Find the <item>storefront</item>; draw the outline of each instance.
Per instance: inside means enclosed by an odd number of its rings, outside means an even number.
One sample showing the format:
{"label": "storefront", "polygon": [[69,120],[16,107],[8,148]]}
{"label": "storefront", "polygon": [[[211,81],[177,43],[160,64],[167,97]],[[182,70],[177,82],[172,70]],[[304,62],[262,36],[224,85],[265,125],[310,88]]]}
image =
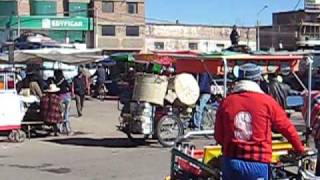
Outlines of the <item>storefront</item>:
{"label": "storefront", "polygon": [[62,43],[73,42],[80,42],[85,43],[86,41],[88,32],[93,30],[93,23],[92,18],[80,17],[68,17],[46,16],[23,16],[19,17],[16,16],[12,17],[0,17],[0,32],[2,31],[3,35],[9,29],[16,31],[20,28],[21,32],[31,31],[35,31],[37,32],[46,34],[55,40]]}

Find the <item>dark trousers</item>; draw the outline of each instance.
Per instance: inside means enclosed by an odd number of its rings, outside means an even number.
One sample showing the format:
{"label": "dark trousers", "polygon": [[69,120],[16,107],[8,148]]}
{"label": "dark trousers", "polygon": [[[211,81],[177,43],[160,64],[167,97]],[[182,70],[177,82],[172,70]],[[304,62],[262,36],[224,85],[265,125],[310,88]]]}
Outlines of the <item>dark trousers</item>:
{"label": "dark trousers", "polygon": [[82,111],[84,104],[85,95],[80,95],[76,94],[75,96],[77,111],[79,116],[83,115],[82,114]]}

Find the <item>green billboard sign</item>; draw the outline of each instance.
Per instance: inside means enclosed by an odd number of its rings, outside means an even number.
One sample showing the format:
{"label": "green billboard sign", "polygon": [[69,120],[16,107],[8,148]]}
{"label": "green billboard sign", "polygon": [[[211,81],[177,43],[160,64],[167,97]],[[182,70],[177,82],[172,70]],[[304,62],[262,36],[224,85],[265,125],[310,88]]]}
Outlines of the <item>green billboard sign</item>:
{"label": "green billboard sign", "polygon": [[18,17],[15,16],[10,19],[10,17],[0,17],[0,28],[5,28],[9,26],[13,29],[17,29],[20,23],[20,29],[42,30],[79,30],[88,31],[93,30],[93,23],[92,18],[80,17],[63,17],[35,16],[22,16],[18,18]]}

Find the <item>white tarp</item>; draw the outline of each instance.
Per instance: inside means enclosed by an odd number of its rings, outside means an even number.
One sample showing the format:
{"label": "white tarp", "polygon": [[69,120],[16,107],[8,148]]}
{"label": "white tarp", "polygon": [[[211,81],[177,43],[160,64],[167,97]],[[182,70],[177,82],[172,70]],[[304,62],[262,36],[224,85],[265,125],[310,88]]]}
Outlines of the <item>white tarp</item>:
{"label": "white tarp", "polygon": [[21,98],[15,93],[8,93],[2,92],[4,93],[0,93],[0,100],[1,98],[0,105],[0,130],[10,130],[11,128],[15,129],[15,127],[19,127],[20,126],[23,119],[24,114],[25,114]]}
{"label": "white tarp", "polygon": [[[99,49],[82,49],[60,48],[43,48],[45,49],[25,50],[19,50],[14,52],[14,62],[17,63],[40,63],[44,61],[42,60],[48,61],[59,62],[67,64],[80,64],[94,62],[98,60],[101,60],[105,57],[101,56],[97,56],[97,52],[98,53],[102,51]],[[4,54],[0,55],[0,62],[2,59],[3,63],[7,63],[8,61],[8,56],[9,55]]]}

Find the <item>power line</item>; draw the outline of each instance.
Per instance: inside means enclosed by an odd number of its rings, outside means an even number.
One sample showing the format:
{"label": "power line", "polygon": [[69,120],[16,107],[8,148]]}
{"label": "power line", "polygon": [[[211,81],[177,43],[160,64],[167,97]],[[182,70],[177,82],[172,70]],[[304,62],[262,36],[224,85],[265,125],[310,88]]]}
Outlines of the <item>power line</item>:
{"label": "power line", "polygon": [[298,10],[297,9],[299,6],[301,2],[301,0],[298,0],[298,1],[295,6],[294,9],[294,10]]}

